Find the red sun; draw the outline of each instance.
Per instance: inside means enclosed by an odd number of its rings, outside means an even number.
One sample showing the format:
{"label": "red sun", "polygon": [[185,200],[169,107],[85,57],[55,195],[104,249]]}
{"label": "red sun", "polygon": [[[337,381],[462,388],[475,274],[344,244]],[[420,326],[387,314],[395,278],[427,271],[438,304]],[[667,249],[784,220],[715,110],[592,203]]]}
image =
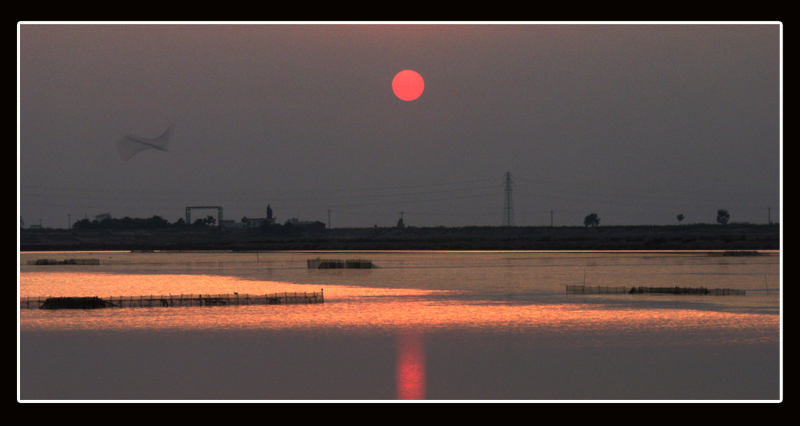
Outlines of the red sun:
{"label": "red sun", "polygon": [[400,99],[406,101],[412,101],[418,98],[422,93],[424,89],[424,80],[420,74],[412,70],[405,70],[398,73],[394,78],[392,82],[392,88],[396,96]]}

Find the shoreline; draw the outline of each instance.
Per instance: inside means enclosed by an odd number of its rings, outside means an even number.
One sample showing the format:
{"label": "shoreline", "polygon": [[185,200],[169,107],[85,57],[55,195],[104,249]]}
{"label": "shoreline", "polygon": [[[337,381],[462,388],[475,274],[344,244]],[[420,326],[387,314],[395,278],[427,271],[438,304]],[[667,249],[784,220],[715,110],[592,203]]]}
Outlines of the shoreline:
{"label": "shoreline", "polygon": [[216,228],[170,228],[160,229],[26,230],[19,230],[19,252],[42,251],[116,251],[120,250],[143,251],[347,251],[676,251],[780,251],[780,227],[776,225],[731,224],[722,225],[634,226],[574,227],[547,227],[373,228],[342,228],[318,230],[291,229],[277,229],[228,230]]}

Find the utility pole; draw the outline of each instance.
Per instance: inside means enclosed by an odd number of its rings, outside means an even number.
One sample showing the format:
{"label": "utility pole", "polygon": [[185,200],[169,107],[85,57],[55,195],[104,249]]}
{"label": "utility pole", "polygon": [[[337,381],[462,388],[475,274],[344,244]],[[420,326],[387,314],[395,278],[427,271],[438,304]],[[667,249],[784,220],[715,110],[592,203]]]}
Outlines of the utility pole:
{"label": "utility pole", "polygon": [[504,215],[503,226],[508,227],[514,226],[514,217],[512,195],[512,188],[511,173],[506,171],[505,178],[505,192]]}
{"label": "utility pole", "polygon": [[552,229],[553,226],[553,211],[551,208],[550,215],[551,223],[550,225]]}
{"label": "utility pole", "polygon": [[68,229],[72,228],[71,227],[71,214],[66,215],[68,216]]}
{"label": "utility pole", "polygon": [[328,216],[328,229],[331,229],[330,215],[331,211],[330,209],[327,210]]}
{"label": "utility pole", "polygon": [[768,223],[769,225],[773,224],[771,222],[771,207],[768,207]]}

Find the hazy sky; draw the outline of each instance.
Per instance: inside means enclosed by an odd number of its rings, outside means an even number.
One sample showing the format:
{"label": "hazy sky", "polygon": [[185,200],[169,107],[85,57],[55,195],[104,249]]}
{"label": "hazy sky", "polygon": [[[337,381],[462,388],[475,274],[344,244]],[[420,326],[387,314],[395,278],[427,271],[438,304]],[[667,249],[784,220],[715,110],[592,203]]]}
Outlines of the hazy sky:
{"label": "hazy sky", "polygon": [[[22,23],[19,27],[19,212],[25,223],[64,228],[82,218],[109,212],[114,218],[161,216],[172,222],[184,216],[186,206],[222,205],[225,218],[264,217],[268,203],[280,224],[290,218],[328,222],[328,209],[333,227],[394,226],[402,213],[407,226],[503,225],[505,172],[512,173],[514,223],[521,226],[550,225],[552,209],[554,226],[582,226],[585,215],[596,211],[603,225],[677,224],[677,214],[685,215],[684,223],[714,223],[717,209],[728,209],[732,222],[766,223],[770,206],[772,222],[778,221],[781,183],[781,26],[776,23],[734,24],[330,24],[98,24]],[[153,139],[172,125],[169,153],[149,148],[125,162],[118,152],[117,141],[129,134]],[[414,101],[402,101],[391,92],[394,75],[407,68],[418,72],[426,82],[423,94]],[[217,212],[192,211],[193,218]]]}

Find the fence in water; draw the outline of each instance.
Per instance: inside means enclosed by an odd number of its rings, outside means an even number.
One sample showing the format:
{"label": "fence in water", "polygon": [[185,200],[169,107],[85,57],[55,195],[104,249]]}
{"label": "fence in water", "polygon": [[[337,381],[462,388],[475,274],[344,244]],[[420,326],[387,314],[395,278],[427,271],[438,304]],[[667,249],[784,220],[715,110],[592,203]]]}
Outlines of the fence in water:
{"label": "fence in water", "polygon": [[320,292],[288,292],[259,295],[241,294],[236,293],[228,294],[153,295],[131,296],[93,297],[20,297],[20,309],[89,309],[113,307],[170,307],[193,306],[228,306],[251,305],[300,304],[325,303],[322,289]]}
{"label": "fence in water", "polygon": [[309,269],[369,269],[373,268],[372,262],[371,260],[357,259],[339,260],[341,259],[324,259],[316,258],[316,259],[307,259],[307,265]]}
{"label": "fence in water", "polygon": [[714,295],[718,296],[731,295],[745,295],[745,290],[729,289],[708,289],[704,287],[693,288],[687,287],[631,287],[629,291],[623,286],[597,286],[575,285],[567,285],[566,288],[567,293],[595,294],[675,294],[700,295]]}
{"label": "fence in water", "polygon": [[723,288],[725,289],[708,289],[708,293],[706,294],[713,295],[738,295],[743,296],[747,295],[745,290],[730,289]]}
{"label": "fence in water", "polygon": [[675,286],[677,287],[632,287],[629,294],[677,294],[706,295],[716,295],[720,296],[725,295],[745,295],[745,290],[729,289],[708,289],[704,287],[691,288]]}
{"label": "fence in water", "polygon": [[29,265],[99,265],[100,263],[99,259],[66,259],[62,260],[52,259],[38,259],[34,260],[28,260],[27,263]]}

